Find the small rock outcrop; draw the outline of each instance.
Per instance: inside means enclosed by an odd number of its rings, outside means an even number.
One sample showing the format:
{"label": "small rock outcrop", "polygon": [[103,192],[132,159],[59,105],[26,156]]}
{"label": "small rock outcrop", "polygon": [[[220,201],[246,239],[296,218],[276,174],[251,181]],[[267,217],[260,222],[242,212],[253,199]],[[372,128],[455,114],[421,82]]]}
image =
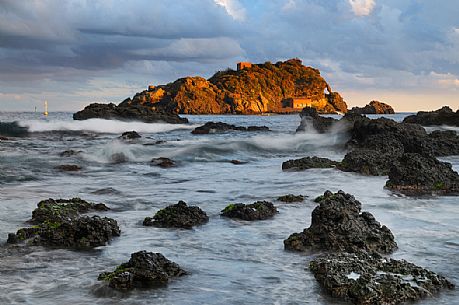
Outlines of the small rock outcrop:
{"label": "small rock outcrop", "polygon": [[231,218],[239,219],[249,221],[259,220],[263,220],[271,218],[278,212],[275,206],[271,202],[263,201],[259,201],[248,205],[240,203],[235,204],[231,204],[226,207],[221,212],[221,216]]}
{"label": "small rock outcrop", "polygon": [[340,253],[323,255],[316,258],[310,262],[310,269],[319,283],[331,296],[360,305],[370,304],[377,305],[392,305],[414,301],[434,295],[443,289],[453,289],[454,285],[444,277],[433,272],[403,260],[399,260],[384,258],[375,253],[358,252],[356,253]]}
{"label": "small rock outcrop", "polygon": [[326,191],[323,196],[315,200],[321,204],[312,211],[312,219],[311,226],[305,229],[300,233],[295,233],[283,242],[286,249],[297,251],[321,250],[330,251],[341,251],[354,252],[362,250],[373,251],[386,254],[394,251],[398,247],[390,230],[385,226],[381,226],[371,213],[367,212],[361,212],[361,203],[351,195],[343,192],[333,193]]}
{"label": "small rock outcrop", "polygon": [[85,120],[95,118],[110,120],[135,121],[140,121],[148,123],[152,123],[161,122],[175,124],[181,124],[188,123],[188,119],[179,117],[177,114],[169,113],[162,111],[157,111],[146,105],[131,105],[127,106],[122,103],[118,106],[112,103],[108,104],[93,103],[87,106],[82,110],[73,115],[73,120]]}
{"label": "small rock outcrop", "polygon": [[157,158],[153,158],[151,161],[151,165],[156,166],[158,166],[162,168],[168,168],[175,167],[176,165],[176,163],[172,160],[168,158],[164,157],[161,157]]}
{"label": "small rock outcrop", "polygon": [[67,199],[50,199],[39,202],[37,207],[32,213],[32,220],[29,222],[35,226],[19,229],[16,234],[12,233],[8,235],[8,243],[12,243],[25,242],[30,245],[37,245],[68,248],[90,248],[104,245],[114,237],[120,235],[120,230],[116,221],[110,218],[102,218],[98,216],[82,216],[81,214],[93,211],[105,211],[109,208],[103,204],[98,204],[90,203],[79,198]]}
{"label": "small rock outcrop", "polygon": [[63,172],[76,172],[81,170],[82,169],[79,165],[71,164],[66,164],[62,165],[59,165],[54,168],[56,169]]}
{"label": "small rock outcrop", "polygon": [[122,133],[122,135],[120,137],[121,139],[126,140],[131,140],[141,138],[140,134],[139,134],[135,131],[129,131]]}
{"label": "small rock outcrop", "polygon": [[237,126],[221,122],[208,122],[203,125],[195,128],[191,133],[194,134],[204,134],[221,133],[231,131],[269,131],[269,128],[265,126],[251,126],[245,127],[241,126]]}
{"label": "small rock outcrop", "polygon": [[388,104],[377,101],[371,101],[370,103],[363,107],[354,107],[350,110],[349,111],[350,113],[361,114],[394,114],[395,112],[393,108],[389,105]]}
{"label": "small rock outcrop", "polygon": [[320,116],[315,108],[309,107],[304,107],[300,114],[301,120],[300,126],[296,130],[296,132],[302,132],[307,131],[313,129],[320,133],[324,133],[330,130],[331,126],[339,120],[333,118],[325,117]]}
{"label": "small rock outcrop", "polygon": [[143,226],[150,226],[170,228],[181,228],[190,229],[194,226],[201,225],[208,222],[209,218],[206,213],[196,206],[189,206],[183,201],[179,201],[177,204],[169,206],[165,208],[158,211],[153,217],[154,218],[149,217],[145,218],[143,222]]}
{"label": "small rock outcrop", "polygon": [[455,113],[449,106],[445,106],[440,109],[433,111],[429,112],[421,111],[415,115],[411,115],[406,117],[403,122],[408,123],[416,123],[425,126],[439,126],[443,125],[459,127],[459,108]]}
{"label": "small rock outcrop", "polygon": [[23,137],[28,135],[28,129],[29,128],[20,126],[17,122],[0,122],[0,136],[7,137]]}
{"label": "small rock outcrop", "polygon": [[60,157],[70,157],[78,154],[82,152],[83,151],[77,151],[70,149],[71,150],[67,150],[63,151],[60,153],[59,154]]}
{"label": "small rock outcrop", "polygon": [[301,195],[287,194],[289,195],[284,195],[277,198],[277,200],[283,202],[288,203],[303,202],[305,198],[305,196]]}
{"label": "small rock outcrop", "polygon": [[438,161],[435,157],[422,155],[415,153],[405,154],[396,161],[392,166],[389,173],[389,179],[386,184],[386,187],[392,190],[398,191],[407,195],[411,195],[450,194],[459,194],[459,177],[458,173],[454,171],[449,163]]}
{"label": "small rock outcrop", "polygon": [[112,272],[106,272],[102,273],[98,276],[98,280],[108,282],[108,286],[114,289],[124,291],[130,290],[136,288],[148,288],[166,285],[173,278],[182,276],[188,273],[179,266],[179,265],[169,260],[160,253],[155,253],[144,251],[132,253],[129,261],[120,265]]}
{"label": "small rock outcrop", "polygon": [[306,157],[298,159],[290,160],[286,161],[282,163],[282,171],[301,171],[314,168],[331,168],[335,167],[340,163],[326,158],[322,158],[313,156],[314,157]]}

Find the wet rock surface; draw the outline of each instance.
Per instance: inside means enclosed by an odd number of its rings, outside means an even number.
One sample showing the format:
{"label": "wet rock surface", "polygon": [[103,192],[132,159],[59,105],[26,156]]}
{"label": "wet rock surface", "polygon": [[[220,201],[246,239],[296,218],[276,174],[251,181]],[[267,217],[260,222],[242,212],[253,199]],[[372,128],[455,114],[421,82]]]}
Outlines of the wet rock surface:
{"label": "wet rock surface", "polygon": [[127,105],[122,103],[118,106],[112,103],[108,104],[93,103],[87,106],[82,110],[73,115],[73,120],[84,120],[96,118],[111,120],[138,121],[149,123],[161,122],[175,124],[181,124],[188,123],[188,119],[179,117],[177,114],[164,112],[160,111],[156,111],[146,105]]}
{"label": "wet rock surface", "polygon": [[0,136],[7,137],[23,137],[28,135],[28,129],[27,127],[23,127],[18,124],[18,122],[0,122]]}
{"label": "wet rock surface", "polygon": [[63,172],[76,172],[81,170],[82,169],[79,165],[69,164],[65,164],[63,165],[59,165],[54,168],[56,169]]}
{"label": "wet rock surface", "polygon": [[259,220],[263,220],[271,218],[278,212],[275,206],[271,202],[263,201],[258,201],[252,204],[243,204],[241,203],[231,204],[226,207],[221,212],[221,216],[225,217],[238,219],[250,221]]}
{"label": "wet rock surface", "polygon": [[83,151],[78,151],[70,149],[71,150],[66,150],[60,153],[59,154],[60,157],[69,157],[74,156],[82,152]]}
{"label": "wet rock surface", "polygon": [[330,129],[334,123],[338,122],[338,120],[333,118],[326,117],[320,116],[315,108],[309,107],[304,107],[300,114],[301,120],[300,126],[296,130],[296,132],[301,132],[308,131],[313,129],[320,133],[324,133],[330,130]]}
{"label": "wet rock surface", "polygon": [[342,300],[350,301],[355,304],[362,304],[389,305],[409,302],[432,296],[443,289],[453,289],[454,285],[445,278],[433,272],[403,260],[397,260],[384,258],[377,254],[369,254],[365,252],[341,253],[323,255],[316,258],[310,263],[310,269],[317,280],[327,293]]}
{"label": "wet rock surface", "polygon": [[377,101],[371,101],[371,102],[363,107],[354,107],[350,110],[349,111],[350,113],[363,114],[394,114],[395,112],[393,108],[389,105],[385,103]]}
{"label": "wet rock surface", "polygon": [[290,160],[286,161],[282,163],[282,171],[301,171],[314,168],[332,168],[337,166],[340,162],[329,160],[331,159],[317,157],[313,156],[314,157],[306,157],[298,159]]}
{"label": "wet rock surface", "polygon": [[129,261],[120,265],[112,272],[106,272],[102,273],[98,276],[98,280],[108,282],[109,287],[119,290],[125,291],[135,288],[149,288],[157,286],[164,286],[173,278],[182,276],[188,273],[179,266],[179,265],[169,260],[160,253],[155,253],[144,251],[132,253]]}
{"label": "wet rock surface", "polygon": [[156,166],[158,166],[162,168],[168,168],[175,167],[176,165],[176,163],[172,160],[168,158],[162,157],[158,157],[160,158],[153,158],[151,161],[151,165]]}
{"label": "wet rock surface", "polygon": [[7,243],[12,243],[25,242],[30,245],[39,245],[66,248],[90,248],[104,245],[114,237],[120,235],[120,230],[116,221],[110,218],[102,218],[96,215],[91,217],[80,215],[83,213],[98,211],[105,211],[109,208],[103,204],[95,204],[77,198],[71,199],[49,199],[39,202],[37,207],[32,213],[32,218],[30,222],[34,226],[19,229],[16,233],[9,233]]}
{"label": "wet rock surface", "polygon": [[291,234],[284,242],[285,249],[299,251],[341,251],[354,252],[362,250],[373,251],[381,253],[390,253],[397,249],[397,245],[391,232],[386,226],[380,224],[370,212],[361,212],[361,203],[351,195],[343,192],[333,193],[326,191],[323,196],[318,197],[315,201],[321,204],[313,210],[311,226],[303,230],[303,232]]}
{"label": "wet rock surface", "polygon": [[277,200],[286,203],[290,203],[303,202],[306,197],[306,196],[301,195],[287,194],[288,195],[284,195],[277,198]]}
{"label": "wet rock surface", "polygon": [[190,229],[194,226],[205,224],[209,219],[206,213],[196,206],[189,206],[183,201],[179,201],[177,204],[169,206],[165,208],[158,211],[153,217],[154,218],[149,217],[145,218],[143,222],[143,226],[150,226],[172,228],[181,228]]}
{"label": "wet rock surface", "polygon": [[195,134],[204,134],[221,133],[231,131],[269,131],[269,128],[265,126],[251,126],[245,127],[241,126],[237,126],[225,123],[219,122],[208,122],[203,125],[196,128],[190,133]]}
{"label": "wet rock surface", "polygon": [[420,111],[415,115],[411,115],[406,117],[403,122],[408,123],[416,123],[425,126],[439,126],[443,125],[459,127],[459,108],[455,113],[449,106],[445,106],[440,109],[434,111],[428,112]]}
{"label": "wet rock surface", "polygon": [[459,177],[458,173],[454,171],[449,163],[438,161],[435,157],[412,153],[408,153],[399,158],[392,166],[389,173],[389,179],[386,184],[387,188],[409,195],[450,194],[459,194]]}
{"label": "wet rock surface", "polygon": [[140,134],[139,134],[135,131],[129,131],[122,133],[122,135],[120,137],[121,139],[126,140],[131,140],[141,138]]}

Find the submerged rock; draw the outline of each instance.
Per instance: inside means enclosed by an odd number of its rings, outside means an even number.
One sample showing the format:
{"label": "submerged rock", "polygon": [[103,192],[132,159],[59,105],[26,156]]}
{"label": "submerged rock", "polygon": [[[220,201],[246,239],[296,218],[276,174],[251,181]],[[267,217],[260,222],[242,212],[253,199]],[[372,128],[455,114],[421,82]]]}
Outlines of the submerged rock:
{"label": "submerged rock", "polygon": [[119,290],[129,290],[135,288],[148,288],[165,285],[173,278],[182,276],[188,273],[179,266],[179,265],[167,259],[160,253],[155,253],[144,251],[132,253],[129,261],[120,265],[112,272],[106,272],[102,273],[98,276],[98,280],[108,282],[109,287]]}
{"label": "submerged rock", "polygon": [[183,228],[190,229],[194,226],[203,224],[208,222],[209,218],[206,213],[196,206],[189,206],[183,201],[179,201],[177,204],[169,206],[165,208],[158,211],[152,218],[148,217],[144,219],[143,224],[145,226],[165,227],[170,228]]}
{"label": "submerged rock", "polygon": [[354,252],[361,250],[374,251],[382,253],[391,253],[398,247],[390,230],[385,226],[381,226],[371,213],[367,212],[361,212],[361,203],[351,195],[343,192],[333,193],[326,191],[323,195],[315,200],[321,204],[313,210],[311,226],[305,229],[300,233],[295,233],[283,242],[286,249],[298,251],[319,250],[326,250]]}
{"label": "submerged rock", "polygon": [[37,207],[32,213],[32,218],[30,222],[35,226],[19,229],[16,234],[12,233],[8,235],[8,243],[16,243],[25,241],[28,245],[38,245],[68,248],[90,248],[104,245],[115,236],[120,236],[120,230],[116,221],[110,218],[102,218],[98,216],[83,216],[80,214],[92,211],[105,211],[109,208],[103,204],[98,204],[90,203],[79,198],[68,199],[70,200],[60,199],[57,200],[49,199],[39,202]]}
{"label": "submerged rock", "polygon": [[59,152],[59,156],[64,157],[70,157],[78,154],[82,152],[83,151],[76,151],[71,149],[69,150],[64,151],[60,153]]}
{"label": "submerged rock", "polygon": [[97,118],[111,120],[136,121],[140,121],[148,123],[152,123],[161,122],[175,124],[181,124],[188,123],[188,119],[179,117],[177,114],[160,111],[157,111],[146,105],[129,105],[121,103],[121,104],[117,106],[113,103],[107,104],[94,103],[87,106],[82,110],[73,115],[73,120],[83,120]]}
{"label": "submerged rock", "polygon": [[168,168],[175,167],[176,165],[174,161],[168,158],[162,157],[158,157],[160,158],[153,158],[151,161],[151,165],[158,166],[162,168]]}
{"label": "submerged rock", "polygon": [[334,123],[338,122],[338,120],[333,118],[325,117],[320,116],[315,108],[309,107],[304,107],[300,114],[301,120],[300,126],[297,128],[296,132],[303,132],[311,129],[312,128],[320,133],[324,133],[330,130],[330,129]]}
{"label": "submerged rock", "polygon": [[279,201],[281,201],[286,203],[303,202],[305,198],[305,196],[301,195],[297,195],[289,194],[287,195],[281,196],[276,199]]}
{"label": "submerged rock", "polygon": [[440,109],[433,111],[429,112],[419,111],[416,115],[412,115],[405,117],[403,122],[408,123],[416,123],[425,126],[441,126],[439,125],[455,126],[459,127],[459,109],[455,112],[447,106],[445,106]]}
{"label": "submerged rock", "polygon": [[355,253],[342,253],[322,255],[310,262],[310,269],[321,286],[325,288],[326,292],[337,298],[361,305],[367,304],[382,305],[390,305],[414,301],[431,296],[443,289],[453,289],[454,285],[444,277],[433,272],[403,260],[386,259],[377,254],[369,254],[362,252]]}
{"label": "submerged rock", "polygon": [[313,156],[314,157],[306,157],[299,159],[289,160],[282,163],[282,170],[287,171],[300,171],[309,169],[314,168],[331,168],[335,167],[340,163],[326,158],[322,158]]}
{"label": "submerged rock", "polygon": [[395,112],[393,108],[389,105],[385,103],[377,101],[371,101],[370,103],[363,107],[354,107],[350,110],[349,111],[350,113],[363,114],[394,114]]}
{"label": "submerged rock", "polygon": [[141,138],[141,136],[135,131],[129,131],[122,133],[122,134],[120,138],[124,140],[129,140]]}
{"label": "submerged rock", "polygon": [[206,134],[219,133],[231,131],[269,131],[269,128],[265,126],[251,126],[245,127],[241,126],[237,126],[221,122],[208,122],[203,125],[195,128],[191,133],[194,134]]}
{"label": "submerged rock", "polygon": [[67,172],[71,172],[80,171],[82,169],[79,165],[70,164],[66,164],[62,165],[59,165],[54,168],[60,171]]}
{"label": "submerged rock", "polygon": [[451,164],[439,161],[434,156],[425,156],[414,153],[405,154],[394,163],[389,172],[389,179],[386,184],[387,188],[398,191],[407,195],[441,194],[459,194],[459,174],[453,170]]}
{"label": "submerged rock", "polygon": [[225,209],[221,211],[221,216],[238,219],[250,221],[257,220],[263,220],[271,218],[278,212],[274,205],[270,202],[264,201],[258,201],[254,203],[246,205],[241,203],[233,204],[228,205]]}

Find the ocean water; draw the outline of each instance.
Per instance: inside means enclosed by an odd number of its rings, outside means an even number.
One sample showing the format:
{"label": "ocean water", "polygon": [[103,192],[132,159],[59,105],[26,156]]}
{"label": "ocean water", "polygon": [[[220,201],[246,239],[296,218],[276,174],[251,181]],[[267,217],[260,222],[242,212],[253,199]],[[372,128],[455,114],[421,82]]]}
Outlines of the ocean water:
{"label": "ocean water", "polygon": [[[327,190],[349,192],[362,202],[363,209],[374,214],[377,220],[390,227],[400,248],[391,257],[407,260],[446,276],[459,285],[459,206],[457,197],[406,198],[383,189],[387,177],[367,177],[331,169],[314,169],[302,172],[282,172],[281,163],[289,159],[315,155],[340,160],[345,154],[338,146],[347,140],[336,133],[322,135],[312,132],[295,134],[300,118],[296,115],[252,116],[188,116],[190,125],[130,123],[100,120],[72,121],[70,113],[51,113],[46,119],[35,113],[0,113],[0,122],[17,121],[31,131],[30,136],[0,143],[0,304],[277,304],[344,304],[325,295],[307,267],[312,255],[289,252],[283,249],[283,240],[310,225],[311,212],[316,205],[312,200]],[[76,196],[95,202],[105,202],[113,210],[99,214],[117,219],[123,233],[107,245],[90,251],[56,250],[37,247],[30,251],[12,251],[4,246],[8,232],[14,232],[31,217],[31,212],[40,200],[48,198],[71,198]],[[167,287],[150,290],[136,290],[129,293],[120,293],[105,288],[97,279],[98,273],[110,270],[129,259],[131,253],[140,250],[160,252],[192,274],[172,281]],[[142,227],[142,220],[160,209],[181,200],[199,206],[208,213],[210,220],[207,224],[188,230]],[[236,202],[251,203],[257,200],[270,200],[278,207],[279,213],[273,219],[255,222],[238,221],[221,218],[218,213],[228,204]],[[238,125],[267,125],[273,132],[236,132],[208,135],[191,135],[190,130],[206,121],[221,121]],[[459,304],[459,293],[456,289],[422,301],[417,304]],[[177,161],[178,167],[166,169],[150,166],[149,161],[156,157],[168,157]],[[283,204],[274,199],[288,193],[308,195],[305,203]],[[135,130],[143,136],[139,141],[129,144],[118,139],[121,132]],[[83,169],[76,173],[60,173],[53,168],[62,164],[79,164]],[[459,155],[441,159],[452,163],[455,170],[459,170]],[[59,153],[69,149],[81,151],[78,155],[60,158]],[[406,114],[388,116],[400,122]],[[229,163],[233,158],[247,163],[240,165]],[[116,162],[121,153],[124,157],[125,163]],[[155,145],[158,140],[167,142]]]}

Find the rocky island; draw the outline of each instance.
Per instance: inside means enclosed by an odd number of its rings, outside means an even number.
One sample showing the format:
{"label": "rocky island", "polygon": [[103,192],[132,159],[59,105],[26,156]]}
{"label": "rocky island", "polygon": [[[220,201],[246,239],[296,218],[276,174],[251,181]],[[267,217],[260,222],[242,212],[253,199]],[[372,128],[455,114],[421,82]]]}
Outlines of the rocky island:
{"label": "rocky island", "polygon": [[261,64],[239,63],[236,70],[229,69],[215,73],[211,78],[207,79],[198,76],[181,78],[169,84],[156,86],[150,85],[148,89],[136,94],[133,98],[127,98],[118,105],[112,104],[101,104],[95,103],[74,114],[73,119],[80,120],[94,118],[132,120],[137,120],[149,122],[185,123],[186,119],[180,118],[176,114],[251,114],[300,112],[305,106],[314,107],[320,113],[347,113],[347,105],[339,93],[333,92],[330,86],[321,75],[319,70],[311,67],[304,66],[300,59],[291,59],[286,61],[280,61],[274,64],[267,62]]}

